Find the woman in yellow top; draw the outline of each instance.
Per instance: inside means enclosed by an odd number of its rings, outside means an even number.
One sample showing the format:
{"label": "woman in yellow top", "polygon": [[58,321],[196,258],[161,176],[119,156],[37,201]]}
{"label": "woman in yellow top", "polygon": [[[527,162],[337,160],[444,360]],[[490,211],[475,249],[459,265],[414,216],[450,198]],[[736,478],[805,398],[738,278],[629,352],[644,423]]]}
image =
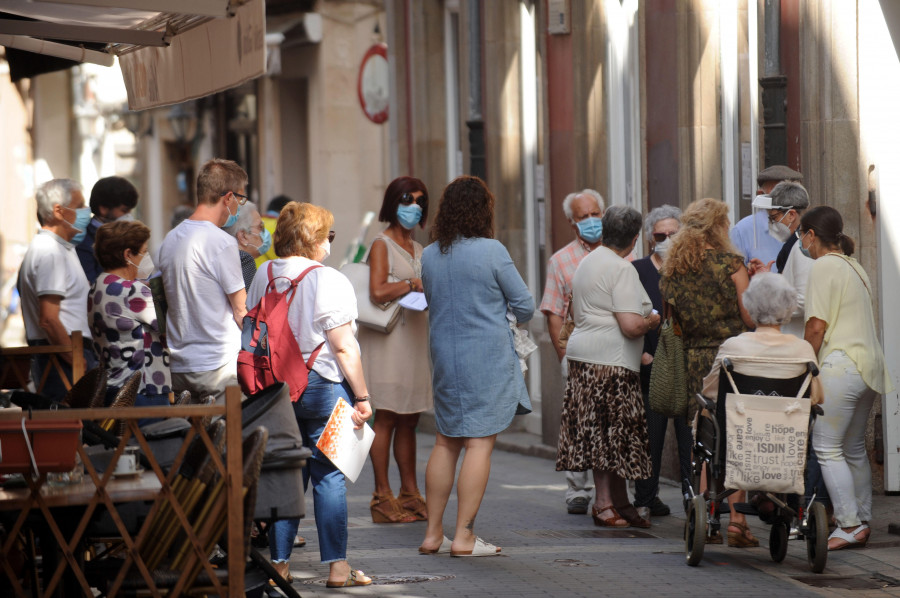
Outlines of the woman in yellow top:
{"label": "woman in yellow top", "polygon": [[819,206],[803,214],[797,234],[802,251],[815,260],[809,275],[805,309],[805,338],[817,353],[820,365],[820,378],[825,391],[825,416],[817,419],[812,440],[828,492],[834,506],[838,526],[829,538],[829,551],[864,545],[869,538],[872,500],[871,472],[865,446],[865,430],[869,412],[876,397],[892,388],[886,371],[882,349],[876,333],[869,279],[862,267],[851,256],[855,247],[854,241],[843,233],[843,221],[838,211],[828,206]]}

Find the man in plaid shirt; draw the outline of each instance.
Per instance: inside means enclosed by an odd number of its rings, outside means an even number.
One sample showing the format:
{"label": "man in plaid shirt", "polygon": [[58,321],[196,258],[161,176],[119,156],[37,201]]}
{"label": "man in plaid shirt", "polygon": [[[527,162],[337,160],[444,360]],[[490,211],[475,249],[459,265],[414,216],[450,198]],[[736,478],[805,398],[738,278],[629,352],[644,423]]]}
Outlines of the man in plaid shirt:
{"label": "man in plaid shirt", "polygon": [[[545,314],[550,335],[563,369],[563,376],[567,375],[565,352],[559,345],[559,334],[566,318],[573,275],[582,259],[601,244],[601,220],[605,207],[603,198],[597,191],[587,189],[568,195],[563,202],[563,210],[577,237],[549,259],[545,288],[539,309]],[[592,471],[579,472],[566,472],[568,487],[566,494],[567,511],[571,514],[586,514],[593,492]]]}

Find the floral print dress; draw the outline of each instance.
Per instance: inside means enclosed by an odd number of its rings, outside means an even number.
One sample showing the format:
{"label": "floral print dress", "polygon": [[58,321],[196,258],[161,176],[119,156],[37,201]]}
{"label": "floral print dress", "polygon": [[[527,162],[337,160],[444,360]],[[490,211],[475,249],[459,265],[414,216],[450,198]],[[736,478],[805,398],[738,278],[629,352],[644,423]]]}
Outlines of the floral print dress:
{"label": "floral print dress", "polygon": [[[682,274],[676,273],[661,278],[660,288],[664,301],[673,306],[675,315],[681,326],[685,353],[689,398],[701,391],[704,377],[708,374],[722,341],[748,330],[741,317],[736,288],[731,276],[743,266],[743,258],[737,254],[710,249],[705,249],[705,258],[699,271]],[[689,401],[689,420],[693,419],[697,409],[695,401]]]}
{"label": "floral print dress", "polygon": [[145,396],[167,395],[171,390],[170,358],[168,349],[160,335],[155,308],[149,287],[140,281],[124,279],[116,275],[104,272],[99,275],[88,295],[88,309],[95,351],[108,372],[108,387],[120,388],[135,371],[143,371],[143,380],[138,392]]}

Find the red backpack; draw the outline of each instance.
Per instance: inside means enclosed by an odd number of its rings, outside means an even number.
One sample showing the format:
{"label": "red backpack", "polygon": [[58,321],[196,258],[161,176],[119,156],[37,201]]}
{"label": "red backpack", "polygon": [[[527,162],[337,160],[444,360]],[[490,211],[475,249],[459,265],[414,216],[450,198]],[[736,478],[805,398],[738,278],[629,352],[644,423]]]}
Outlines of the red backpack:
{"label": "red backpack", "polygon": [[288,278],[283,276],[272,278],[272,263],[270,260],[267,272],[269,280],[264,294],[257,305],[246,314],[243,320],[241,349],[237,359],[237,372],[239,384],[246,395],[250,396],[278,382],[285,382],[289,385],[291,402],[296,402],[308,385],[308,373],[320,351],[324,342],[319,345],[310,356],[305,368],[296,366],[303,361],[301,351],[287,320],[289,307],[296,295],[298,283],[312,270],[322,266],[317,264],[306,269],[283,291],[278,291],[274,282],[280,278]]}

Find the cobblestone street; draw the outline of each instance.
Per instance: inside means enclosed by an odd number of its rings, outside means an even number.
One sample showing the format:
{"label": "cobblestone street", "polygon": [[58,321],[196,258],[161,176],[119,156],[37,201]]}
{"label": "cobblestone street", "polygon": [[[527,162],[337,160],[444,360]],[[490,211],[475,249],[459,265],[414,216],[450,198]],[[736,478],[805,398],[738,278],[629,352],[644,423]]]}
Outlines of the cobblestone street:
{"label": "cobblestone street", "polygon": [[[768,549],[768,528],[753,517],[748,519],[762,546],[750,550],[708,545],[701,565],[693,569],[684,563],[683,524],[678,488],[663,483],[660,498],[673,508],[673,516],[655,518],[650,530],[612,530],[595,527],[589,515],[567,515],[564,505],[565,478],[554,470],[553,460],[498,449],[494,454],[491,478],[476,526],[477,534],[503,548],[502,556],[464,559],[447,555],[425,556],[416,553],[426,524],[373,525],[368,507],[373,485],[371,471],[367,466],[355,485],[349,485],[350,533],[349,563],[373,577],[374,585],[346,590],[325,590],[326,566],[319,563],[311,500],[307,494],[308,519],[302,521],[300,533],[309,541],[306,547],[295,551],[290,564],[295,587],[304,597],[333,595],[337,592],[360,595],[437,597],[490,596],[688,596],[707,595],[752,597],[795,596],[850,596],[855,597],[900,596],[900,537],[888,534],[887,525],[898,518],[897,498],[876,495],[872,540],[866,549],[831,553],[824,574],[814,576],[807,567],[805,542],[791,540],[784,563],[772,563]],[[419,480],[424,493],[424,470],[433,441],[431,435],[419,434]],[[451,536],[455,513],[455,496],[451,497],[444,523]],[[528,435],[519,435],[505,445],[527,450]]]}

